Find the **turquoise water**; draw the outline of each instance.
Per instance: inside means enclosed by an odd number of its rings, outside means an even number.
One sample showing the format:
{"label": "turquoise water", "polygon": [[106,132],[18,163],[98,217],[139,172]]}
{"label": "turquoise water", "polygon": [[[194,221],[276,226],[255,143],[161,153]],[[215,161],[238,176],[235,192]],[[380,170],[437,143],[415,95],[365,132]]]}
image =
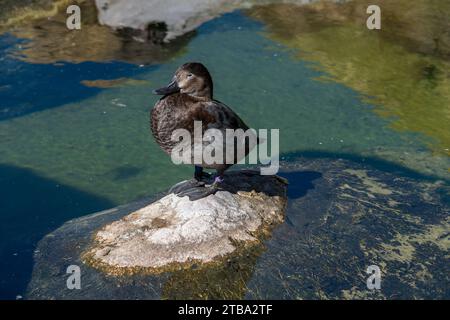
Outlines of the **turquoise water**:
{"label": "turquoise water", "polygon": [[[356,90],[338,81],[319,81],[327,72],[317,68],[312,61],[297,58],[297,50],[267,36],[267,26],[244,11],[235,11],[207,22],[200,26],[182,49],[177,48],[163,63],[131,62],[125,58],[77,62],[46,59],[44,63],[34,60],[26,40],[19,39],[12,33],[4,33],[0,38],[0,187],[3,196],[0,205],[0,275],[0,298],[12,298],[23,293],[32,267],[32,253],[39,239],[69,219],[125,203],[166,189],[181,179],[190,178],[192,167],[174,165],[155,143],[149,132],[149,111],[158,98],[150,92],[167,82],[176,68],[186,61],[201,61],[210,69],[215,83],[215,98],[231,106],[252,128],[280,128],[280,149],[282,159],[292,156],[317,154],[371,161],[379,160],[427,179],[448,181],[450,164],[448,157],[432,150],[433,138],[417,131],[396,129],[391,126],[393,118],[381,116],[374,111],[375,107]],[[114,86],[87,86],[85,81],[122,79],[127,79]]]}

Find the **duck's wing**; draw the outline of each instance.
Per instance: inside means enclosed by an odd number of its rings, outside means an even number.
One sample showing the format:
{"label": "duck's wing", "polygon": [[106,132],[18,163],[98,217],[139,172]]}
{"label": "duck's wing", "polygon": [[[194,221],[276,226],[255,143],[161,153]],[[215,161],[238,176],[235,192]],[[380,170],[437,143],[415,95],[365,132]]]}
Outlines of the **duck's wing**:
{"label": "duck's wing", "polygon": [[193,110],[193,118],[198,121],[202,121],[203,128],[206,129],[215,128],[220,130],[231,129],[241,129],[245,131],[249,129],[249,128],[244,122],[231,108],[224,104],[215,100],[210,101],[202,103],[199,107]]}
{"label": "duck's wing", "polygon": [[[194,145],[201,144],[202,146],[217,149],[222,149],[223,155],[222,163],[233,164],[237,163],[245,157],[258,143],[258,138],[255,131],[251,130],[237,114],[228,106],[218,101],[214,101],[202,102],[193,112],[192,117],[197,121],[202,121],[202,126],[203,136],[201,141],[194,140]],[[241,134],[236,132],[237,136],[232,133],[231,140],[228,134],[227,129],[235,130],[240,129],[245,132]],[[216,134],[213,130],[211,133],[208,129],[215,129],[221,131],[223,139],[216,139]]]}

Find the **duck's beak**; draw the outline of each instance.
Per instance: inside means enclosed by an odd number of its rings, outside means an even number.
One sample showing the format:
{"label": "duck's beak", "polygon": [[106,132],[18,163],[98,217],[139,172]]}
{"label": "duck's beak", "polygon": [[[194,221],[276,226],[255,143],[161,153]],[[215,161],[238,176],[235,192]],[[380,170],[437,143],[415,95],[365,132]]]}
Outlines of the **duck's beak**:
{"label": "duck's beak", "polygon": [[180,88],[179,88],[177,83],[176,80],[174,80],[171,82],[165,87],[160,88],[153,91],[154,94],[161,95],[167,95],[175,93],[180,91]]}

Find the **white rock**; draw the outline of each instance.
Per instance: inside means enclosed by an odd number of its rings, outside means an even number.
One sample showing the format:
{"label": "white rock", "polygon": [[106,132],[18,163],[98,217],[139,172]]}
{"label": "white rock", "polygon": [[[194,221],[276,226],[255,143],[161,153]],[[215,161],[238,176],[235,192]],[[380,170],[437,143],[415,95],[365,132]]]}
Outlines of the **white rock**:
{"label": "white rock", "polygon": [[259,5],[279,2],[283,2],[301,4],[310,3],[312,0],[288,0],[282,1],[278,0],[190,0],[186,1],[172,0],[96,0],[96,4],[99,12],[98,17],[99,22],[114,28],[119,28],[128,27],[133,29],[144,30],[151,23],[164,22],[167,27],[167,33],[164,40],[168,41],[195,29],[202,24],[222,14],[238,9],[248,8],[254,5]]}
{"label": "white rock", "polygon": [[186,197],[180,197],[170,194],[157,201],[126,216],[120,220],[107,225],[95,234],[94,244],[85,256],[85,260],[92,265],[101,267],[110,273],[121,273],[132,272],[136,269],[149,268],[155,270],[170,266],[174,264],[188,265],[193,262],[209,262],[232,253],[237,248],[236,243],[243,245],[250,245],[258,243],[264,234],[275,225],[283,221],[286,201],[286,183],[276,176],[251,176],[235,173],[231,173],[225,177],[228,184],[224,185],[225,190],[196,201],[191,201]]}

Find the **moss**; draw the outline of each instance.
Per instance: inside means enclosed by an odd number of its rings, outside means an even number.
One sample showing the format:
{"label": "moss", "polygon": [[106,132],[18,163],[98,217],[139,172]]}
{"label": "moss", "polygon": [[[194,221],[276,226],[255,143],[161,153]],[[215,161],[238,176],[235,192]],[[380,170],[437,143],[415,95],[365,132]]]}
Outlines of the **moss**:
{"label": "moss", "polygon": [[88,87],[105,88],[111,88],[129,85],[149,85],[149,82],[144,80],[140,80],[127,78],[117,78],[119,79],[105,80],[100,79],[96,80],[84,80],[80,83]]}

